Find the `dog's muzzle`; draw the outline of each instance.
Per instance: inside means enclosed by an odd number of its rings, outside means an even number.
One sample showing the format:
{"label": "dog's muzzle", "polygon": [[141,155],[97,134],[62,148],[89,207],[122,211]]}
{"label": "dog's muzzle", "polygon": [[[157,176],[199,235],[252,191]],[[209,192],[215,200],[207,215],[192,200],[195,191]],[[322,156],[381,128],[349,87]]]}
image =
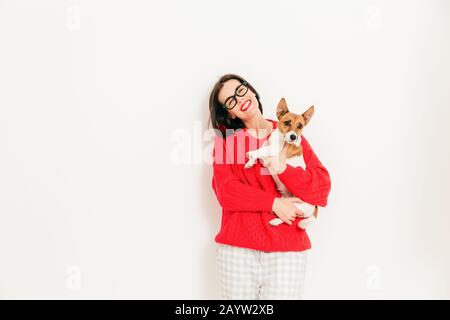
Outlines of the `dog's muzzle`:
{"label": "dog's muzzle", "polygon": [[285,140],[289,143],[296,143],[294,142],[298,139],[298,135],[294,132],[291,131],[291,132],[286,133],[285,138]]}

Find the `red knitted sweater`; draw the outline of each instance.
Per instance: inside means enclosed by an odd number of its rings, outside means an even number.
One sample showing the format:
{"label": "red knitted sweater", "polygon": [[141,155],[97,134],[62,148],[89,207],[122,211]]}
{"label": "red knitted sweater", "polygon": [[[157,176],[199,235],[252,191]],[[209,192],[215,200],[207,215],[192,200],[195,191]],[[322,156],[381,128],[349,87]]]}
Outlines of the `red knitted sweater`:
{"label": "red knitted sweater", "polygon": [[[213,172],[212,187],[222,208],[222,218],[220,230],[214,240],[219,243],[269,252],[282,251],[303,251],[311,248],[311,244],[307,233],[296,225],[300,217],[291,225],[284,223],[277,226],[271,226],[268,222],[276,216],[272,211],[272,206],[276,197],[280,197],[273,179],[269,174],[261,174],[261,169],[267,171],[258,159],[253,168],[245,169],[244,165],[247,160],[246,152],[257,149],[266,141],[269,136],[259,139],[249,134],[245,128],[225,138],[216,137],[214,142],[213,159]],[[284,172],[279,174],[279,178],[294,195],[311,204],[323,207],[327,205],[327,199],[331,187],[331,183],[328,171],[321,163],[311,148],[304,136],[302,136],[302,147],[306,168],[287,166]],[[277,121],[266,119],[273,123],[273,129],[277,128]]]}

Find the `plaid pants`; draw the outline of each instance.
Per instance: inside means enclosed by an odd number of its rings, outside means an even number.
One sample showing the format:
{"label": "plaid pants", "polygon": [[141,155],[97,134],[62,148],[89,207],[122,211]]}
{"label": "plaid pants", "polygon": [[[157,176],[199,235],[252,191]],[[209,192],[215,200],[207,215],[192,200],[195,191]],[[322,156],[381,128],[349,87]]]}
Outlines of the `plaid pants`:
{"label": "plaid pants", "polygon": [[222,299],[244,299],[248,300],[267,299],[301,299],[303,291],[306,270],[307,256],[307,251],[295,252],[267,252],[222,244],[218,244],[216,255],[216,259],[222,291]]}

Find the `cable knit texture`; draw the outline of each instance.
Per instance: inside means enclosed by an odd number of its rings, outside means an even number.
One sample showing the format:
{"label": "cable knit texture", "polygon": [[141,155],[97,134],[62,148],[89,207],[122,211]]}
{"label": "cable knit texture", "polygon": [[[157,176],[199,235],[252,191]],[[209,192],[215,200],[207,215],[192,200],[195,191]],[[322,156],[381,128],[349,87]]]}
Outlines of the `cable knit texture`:
{"label": "cable knit texture", "polygon": [[[215,137],[213,153],[213,170],[212,187],[222,208],[222,219],[219,233],[215,236],[215,241],[219,243],[269,252],[286,251],[302,251],[312,248],[307,232],[297,227],[298,217],[292,225],[284,223],[277,226],[271,226],[268,222],[276,216],[272,211],[272,206],[276,197],[280,197],[273,179],[269,174],[260,174],[267,171],[258,159],[253,168],[245,169],[244,165],[247,160],[246,152],[257,149],[266,141],[269,136],[259,139],[249,134],[245,128],[225,138]],[[280,179],[294,195],[311,204],[323,207],[327,205],[327,200],[331,187],[329,173],[321,163],[311,148],[304,136],[302,136],[302,147],[306,168],[287,166],[286,170],[278,175]],[[272,122],[274,131],[277,127],[277,121],[266,119]]]}

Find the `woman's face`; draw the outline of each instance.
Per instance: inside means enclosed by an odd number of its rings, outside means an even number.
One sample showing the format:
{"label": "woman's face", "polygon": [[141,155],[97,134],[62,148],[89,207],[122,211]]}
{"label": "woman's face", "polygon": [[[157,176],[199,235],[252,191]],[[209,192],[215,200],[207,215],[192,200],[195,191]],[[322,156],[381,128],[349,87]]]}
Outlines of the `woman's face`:
{"label": "woman's face", "polygon": [[[223,86],[218,95],[218,100],[222,105],[226,102],[228,107],[233,105],[232,99],[234,95],[236,102],[235,106],[231,109],[226,109],[229,113],[231,118],[239,117],[242,120],[246,120],[252,118],[256,113],[260,112],[258,105],[258,101],[254,93],[249,89],[247,91],[243,96],[237,96],[236,94],[242,95],[245,90],[241,85],[240,81],[235,79],[231,79],[226,81]],[[236,90],[239,86],[239,90],[237,93]]]}

